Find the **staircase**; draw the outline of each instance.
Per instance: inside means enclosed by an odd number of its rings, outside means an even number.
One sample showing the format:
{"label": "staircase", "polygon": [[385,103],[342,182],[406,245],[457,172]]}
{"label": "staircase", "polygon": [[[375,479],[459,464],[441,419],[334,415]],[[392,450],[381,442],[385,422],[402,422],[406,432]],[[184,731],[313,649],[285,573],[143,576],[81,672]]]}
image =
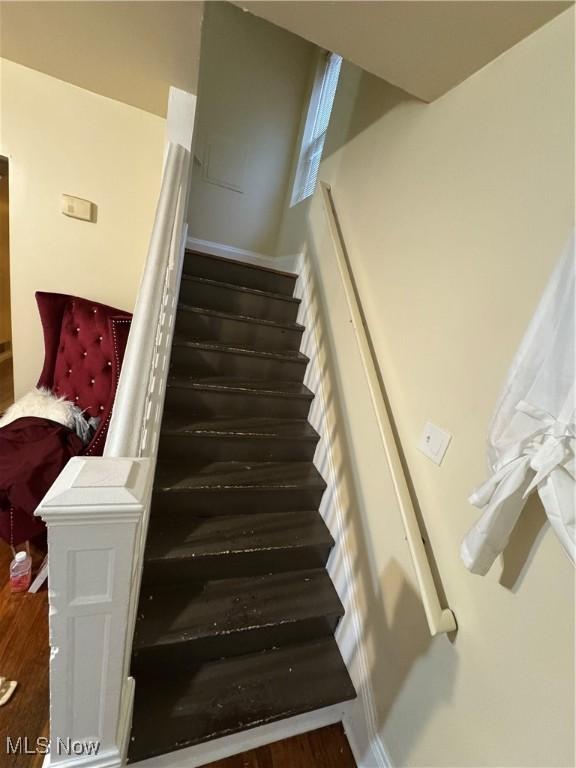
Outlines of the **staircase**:
{"label": "staircase", "polygon": [[355,698],[355,691],[332,635],[344,610],[324,567],[334,542],[318,510],[326,485],[312,462],[319,436],[306,420],[313,395],[302,383],[308,359],[298,351],[304,328],[295,322],[300,301],[292,297],[296,275],[206,255],[186,252],[172,352],[132,660],[136,689],[129,757],[130,763]]}

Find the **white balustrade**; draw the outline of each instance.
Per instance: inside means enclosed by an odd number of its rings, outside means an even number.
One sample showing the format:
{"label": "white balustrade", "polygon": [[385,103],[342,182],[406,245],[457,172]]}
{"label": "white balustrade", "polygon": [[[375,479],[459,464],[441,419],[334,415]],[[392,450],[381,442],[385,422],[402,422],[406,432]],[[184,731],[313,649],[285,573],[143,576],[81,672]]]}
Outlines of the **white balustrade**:
{"label": "white balustrade", "polygon": [[196,96],[171,87],[167,120],[167,143],[161,189],[147,258],[137,299],[103,457],[73,457],[36,510],[48,527],[50,632],[50,751],[44,766],[114,768],[124,765],[130,730],[134,685],[129,668],[158,441],[187,232],[185,223]]}

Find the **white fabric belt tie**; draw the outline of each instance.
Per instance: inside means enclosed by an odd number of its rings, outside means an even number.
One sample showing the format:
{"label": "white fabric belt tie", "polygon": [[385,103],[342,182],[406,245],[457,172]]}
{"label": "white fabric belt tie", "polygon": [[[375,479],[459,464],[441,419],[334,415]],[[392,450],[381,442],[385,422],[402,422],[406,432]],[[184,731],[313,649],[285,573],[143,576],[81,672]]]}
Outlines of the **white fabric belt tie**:
{"label": "white fabric belt tie", "polygon": [[[542,485],[556,469],[565,470],[572,479],[576,479],[575,454],[576,426],[573,418],[567,422],[559,420],[549,413],[524,401],[520,401],[515,409],[539,421],[538,426],[522,440],[508,447],[494,468],[494,474],[471,494],[469,500],[475,507],[483,509],[483,515],[469,533],[464,541],[461,554],[468,568],[476,573],[486,573],[499,552],[490,540],[494,535],[508,537],[523,506],[521,502],[536,488]],[[530,470],[535,473],[532,478]]]}

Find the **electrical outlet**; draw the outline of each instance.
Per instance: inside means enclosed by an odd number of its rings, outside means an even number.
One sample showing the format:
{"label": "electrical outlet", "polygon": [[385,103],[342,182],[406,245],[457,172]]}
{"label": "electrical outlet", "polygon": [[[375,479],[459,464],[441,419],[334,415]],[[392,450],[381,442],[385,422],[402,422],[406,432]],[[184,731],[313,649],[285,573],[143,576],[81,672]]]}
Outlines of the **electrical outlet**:
{"label": "electrical outlet", "polygon": [[446,432],[430,422],[426,422],[418,447],[420,451],[438,465],[440,466],[452,437],[450,433]]}

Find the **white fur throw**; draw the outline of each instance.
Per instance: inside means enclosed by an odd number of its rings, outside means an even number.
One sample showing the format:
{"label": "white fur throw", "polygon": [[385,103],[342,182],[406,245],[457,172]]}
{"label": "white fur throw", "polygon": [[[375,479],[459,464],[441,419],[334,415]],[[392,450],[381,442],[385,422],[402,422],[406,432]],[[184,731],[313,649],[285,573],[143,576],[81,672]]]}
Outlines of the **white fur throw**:
{"label": "white fur throw", "polygon": [[8,409],[0,419],[0,428],[20,418],[27,417],[37,417],[47,419],[61,424],[74,430],[77,406],[73,403],[55,395],[46,388],[36,388],[23,396],[12,405]]}

